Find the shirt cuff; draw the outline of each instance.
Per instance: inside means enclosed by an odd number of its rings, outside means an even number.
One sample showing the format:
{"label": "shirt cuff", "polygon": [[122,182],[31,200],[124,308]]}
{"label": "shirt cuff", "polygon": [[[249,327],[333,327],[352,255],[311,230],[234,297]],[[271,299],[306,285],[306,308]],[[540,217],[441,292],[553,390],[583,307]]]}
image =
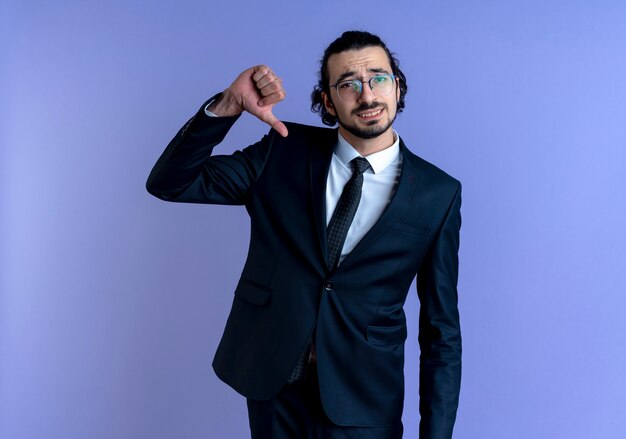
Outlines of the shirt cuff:
{"label": "shirt cuff", "polygon": [[219,116],[209,111],[208,109],[210,105],[215,102],[216,98],[213,98],[205,105],[204,110],[205,114],[210,117],[219,117]]}

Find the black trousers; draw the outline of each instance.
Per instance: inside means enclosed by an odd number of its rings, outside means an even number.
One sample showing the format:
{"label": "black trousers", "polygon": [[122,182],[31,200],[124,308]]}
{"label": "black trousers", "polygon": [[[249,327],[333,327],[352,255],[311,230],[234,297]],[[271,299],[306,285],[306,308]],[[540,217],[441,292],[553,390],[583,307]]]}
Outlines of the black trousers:
{"label": "black trousers", "polygon": [[248,412],[252,439],[402,439],[403,427],[400,420],[397,426],[376,428],[354,427],[345,427],[336,425],[326,416],[321,403],[316,367],[314,363],[309,365],[303,379],[295,383],[286,385],[276,397],[267,401],[247,400]]}

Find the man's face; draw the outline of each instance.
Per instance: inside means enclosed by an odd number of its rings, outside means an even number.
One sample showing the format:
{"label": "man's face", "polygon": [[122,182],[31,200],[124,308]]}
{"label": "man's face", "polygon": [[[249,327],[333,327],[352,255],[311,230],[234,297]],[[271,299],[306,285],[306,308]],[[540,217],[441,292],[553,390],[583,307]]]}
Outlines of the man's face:
{"label": "man's face", "polygon": [[394,80],[393,89],[387,96],[376,95],[369,86],[367,82],[371,77],[382,74],[393,74],[387,54],[382,47],[374,46],[356,50],[351,50],[331,55],[328,60],[328,69],[329,83],[333,85],[340,81],[357,79],[364,83],[360,95],[351,100],[341,99],[335,87],[330,87],[330,95],[323,93],[324,103],[328,112],[337,117],[340,127],[351,134],[362,139],[371,139],[389,132],[396,115],[397,105],[400,95],[398,84]]}

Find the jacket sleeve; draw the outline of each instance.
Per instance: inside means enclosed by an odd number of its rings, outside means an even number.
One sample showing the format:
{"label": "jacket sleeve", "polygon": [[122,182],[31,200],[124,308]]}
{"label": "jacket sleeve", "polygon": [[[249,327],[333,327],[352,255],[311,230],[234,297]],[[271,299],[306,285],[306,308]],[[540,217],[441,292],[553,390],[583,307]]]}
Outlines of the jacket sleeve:
{"label": "jacket sleeve", "polygon": [[[217,204],[240,205],[245,204],[247,197],[254,182],[261,173],[270,148],[271,140],[274,134],[273,130],[259,142],[233,154],[211,156],[213,148],[221,142],[238,117],[209,117],[204,112],[205,103],[195,115],[178,131],[154,166],[147,180],[146,187],[149,193],[165,201]],[[209,100],[215,99],[218,95]]]}
{"label": "jacket sleeve", "polygon": [[461,336],[457,294],[459,238],[461,223],[461,186],[459,182],[455,195],[436,238],[418,273],[417,282],[418,295],[420,300],[419,337],[420,351],[420,439],[451,439],[458,405],[461,379]]}

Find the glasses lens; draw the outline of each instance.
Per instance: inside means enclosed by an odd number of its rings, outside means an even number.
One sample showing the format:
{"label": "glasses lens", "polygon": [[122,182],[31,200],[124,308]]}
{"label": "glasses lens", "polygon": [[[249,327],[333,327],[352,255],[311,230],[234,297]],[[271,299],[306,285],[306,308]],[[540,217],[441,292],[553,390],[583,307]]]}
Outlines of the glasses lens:
{"label": "glasses lens", "polygon": [[378,75],[370,78],[369,83],[372,90],[377,96],[385,96],[391,93],[393,89],[393,77],[390,75]]}
{"label": "glasses lens", "polygon": [[[356,79],[354,80],[348,80],[337,83],[336,89],[341,100],[345,102],[353,102],[357,100],[361,94],[363,85],[361,81]],[[394,76],[386,74],[384,75],[378,75],[370,78],[367,82],[373,93],[378,96],[387,96],[393,91],[394,85]]]}
{"label": "glasses lens", "polygon": [[344,101],[348,102],[356,100],[361,93],[362,89],[362,85],[360,81],[356,80],[349,80],[338,83],[336,88],[340,98]]}

